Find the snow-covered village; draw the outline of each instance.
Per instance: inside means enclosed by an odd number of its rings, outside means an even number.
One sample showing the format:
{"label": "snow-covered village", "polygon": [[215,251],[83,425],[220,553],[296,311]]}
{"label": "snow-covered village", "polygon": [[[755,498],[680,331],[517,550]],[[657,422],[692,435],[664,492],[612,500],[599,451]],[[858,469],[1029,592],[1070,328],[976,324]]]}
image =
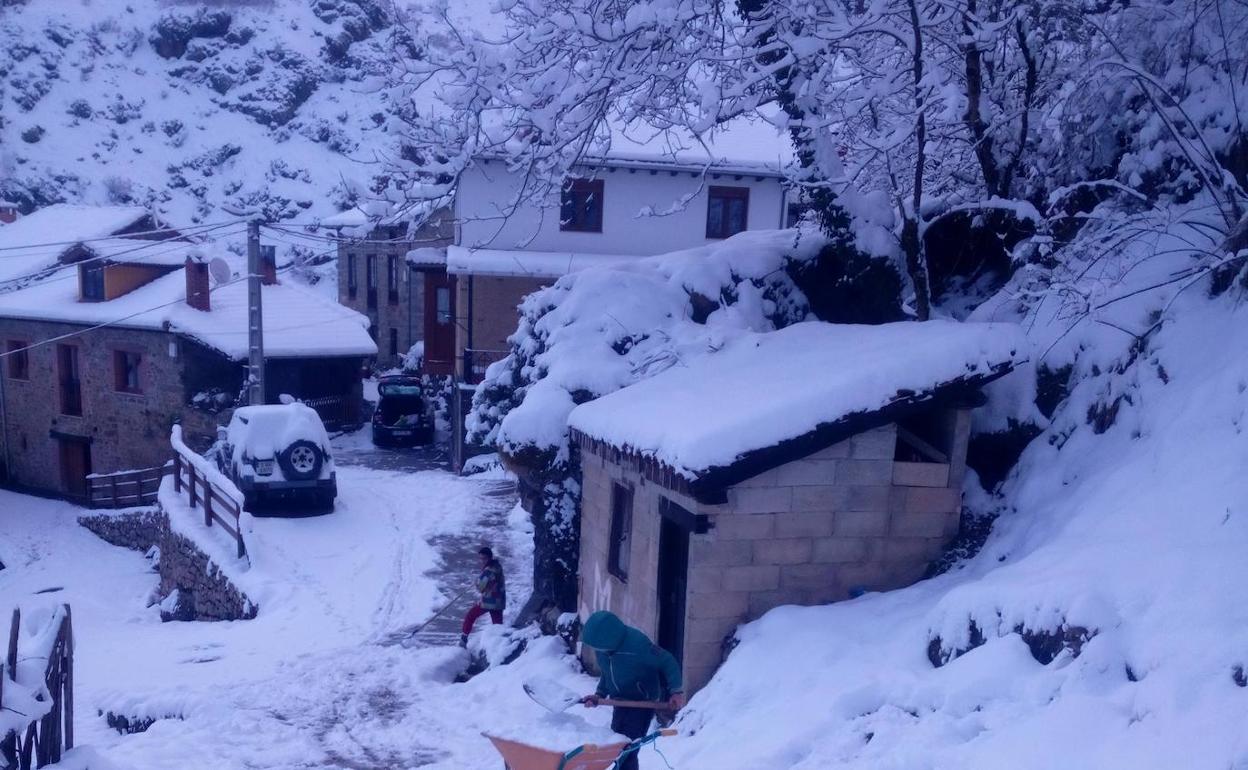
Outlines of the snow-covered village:
{"label": "snow-covered village", "polygon": [[1248,2],[1226,0],[0,0],[0,770],[1248,770],[1248,147]]}

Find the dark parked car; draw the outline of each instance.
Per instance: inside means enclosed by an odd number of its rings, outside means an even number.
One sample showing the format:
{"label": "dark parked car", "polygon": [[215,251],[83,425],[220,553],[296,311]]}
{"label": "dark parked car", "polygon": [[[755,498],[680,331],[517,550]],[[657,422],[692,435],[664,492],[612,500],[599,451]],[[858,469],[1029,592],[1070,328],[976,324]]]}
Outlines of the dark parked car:
{"label": "dark parked car", "polygon": [[378,386],[379,400],[372,419],[373,441],[378,446],[418,445],[432,443],[434,436],[434,428],[421,382],[419,377],[399,375],[381,377]]}
{"label": "dark parked car", "polygon": [[326,431],[318,414],[306,405],[294,403],[281,405],[246,406],[236,409],[228,428],[220,429],[222,444],[217,456],[218,467],[244,493],[246,506],[277,498],[307,496],[319,508],[332,509],[337,492],[335,468]]}

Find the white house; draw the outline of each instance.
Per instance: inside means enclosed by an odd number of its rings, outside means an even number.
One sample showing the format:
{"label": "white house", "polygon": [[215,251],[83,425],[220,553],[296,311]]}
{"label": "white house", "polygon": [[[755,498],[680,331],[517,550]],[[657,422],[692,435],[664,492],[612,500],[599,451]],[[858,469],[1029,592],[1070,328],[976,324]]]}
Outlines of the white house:
{"label": "white house", "polygon": [[447,248],[447,271],[455,280],[456,348],[462,353],[461,371],[468,380],[483,373],[484,367],[505,353],[506,339],[517,327],[516,307],[524,296],[570,272],[594,264],[659,254],[704,245],[746,230],[783,228],[787,224],[789,199],[782,169],[789,145],[766,124],[746,124],[720,136],[734,139],[734,148],[721,153],[722,141],[711,149],[675,150],[662,140],[613,151],[607,156],[589,158],[545,200],[532,200],[519,195],[524,179],[501,158],[481,157],[461,176],[454,201],[455,244]]}

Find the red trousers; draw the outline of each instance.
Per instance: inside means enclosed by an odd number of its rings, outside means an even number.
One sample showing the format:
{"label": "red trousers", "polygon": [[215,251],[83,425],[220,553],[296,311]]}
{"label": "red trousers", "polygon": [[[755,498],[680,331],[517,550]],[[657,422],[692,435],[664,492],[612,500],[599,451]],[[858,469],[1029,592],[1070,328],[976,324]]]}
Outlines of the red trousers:
{"label": "red trousers", "polygon": [[[487,612],[478,602],[471,608],[466,615],[463,622],[462,633],[467,636],[472,630],[477,620]],[[501,610],[487,610],[494,624],[501,624],[503,619]]]}

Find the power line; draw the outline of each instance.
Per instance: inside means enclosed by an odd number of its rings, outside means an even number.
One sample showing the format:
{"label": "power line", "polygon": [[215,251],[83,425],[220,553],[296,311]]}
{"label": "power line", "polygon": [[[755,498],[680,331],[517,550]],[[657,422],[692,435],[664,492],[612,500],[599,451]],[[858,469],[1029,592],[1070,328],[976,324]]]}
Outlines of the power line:
{"label": "power line", "polygon": [[[207,229],[245,222],[241,217],[224,222],[208,223],[180,228],[168,227],[154,230],[140,231],[64,241],[29,244],[14,246],[0,246],[0,252],[25,250],[55,246],[69,246],[82,243],[88,243],[121,238],[135,238],[139,236],[171,233],[175,236],[188,234],[194,231]],[[9,255],[8,258],[21,258],[29,255]],[[6,258],[4,254],[0,258]]]}
{"label": "power line", "polygon": [[[97,261],[111,260],[146,249],[165,247],[162,251],[126,261],[137,262],[184,248],[190,248],[201,244],[201,242],[174,239],[156,240],[146,240],[136,239],[139,244],[133,248],[110,254],[87,258],[79,261],[51,266],[31,273],[0,280],[0,287],[21,282],[26,280],[49,276],[57,272]],[[229,226],[228,224],[214,225],[212,229],[218,229]],[[72,275],[45,282],[48,283],[72,277]],[[195,234],[199,237],[212,230],[207,230]],[[129,240],[119,236],[109,240]],[[236,234],[240,231],[223,235]]]}
{"label": "power line", "polygon": [[[31,343],[24,347],[0,353],[0,359],[39,347],[82,335],[100,329],[123,323],[124,321],[178,304],[185,302],[185,298],[180,298],[138,311],[119,318],[93,325],[87,328]],[[210,292],[248,279],[249,276],[245,275],[211,288]]]}

